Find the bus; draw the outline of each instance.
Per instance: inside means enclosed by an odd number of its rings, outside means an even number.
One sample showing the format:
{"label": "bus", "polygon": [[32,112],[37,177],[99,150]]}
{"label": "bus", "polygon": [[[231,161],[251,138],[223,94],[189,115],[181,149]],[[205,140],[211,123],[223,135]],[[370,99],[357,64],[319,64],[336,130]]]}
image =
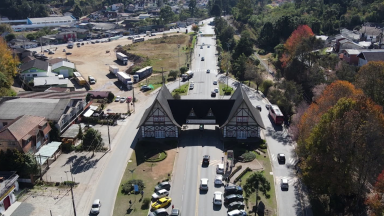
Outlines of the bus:
{"label": "bus", "polygon": [[135,38],[133,41],[133,43],[135,43],[144,41],[144,38]]}
{"label": "bus", "polygon": [[283,124],[284,120],[284,116],[277,105],[271,105],[270,109],[269,110],[269,114],[273,120],[276,125],[280,125]]}

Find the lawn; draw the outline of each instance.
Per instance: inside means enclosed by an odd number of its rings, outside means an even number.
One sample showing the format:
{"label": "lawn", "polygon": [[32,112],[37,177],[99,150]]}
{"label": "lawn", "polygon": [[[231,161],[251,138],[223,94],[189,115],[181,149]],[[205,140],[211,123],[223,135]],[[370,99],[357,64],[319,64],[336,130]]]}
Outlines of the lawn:
{"label": "lawn", "polygon": [[[155,38],[142,42],[126,46],[127,52],[135,54],[144,57],[148,57],[153,67],[153,70],[158,72],[163,70],[164,71],[177,70],[188,63],[186,56],[184,53],[184,49],[189,45],[190,36],[185,34],[180,34],[176,35],[165,36],[160,38]],[[180,48],[178,48],[178,44],[180,44]]]}
{"label": "lawn", "polygon": [[[219,81],[219,93],[222,97],[224,94],[223,88],[227,87],[229,85],[227,85],[223,83],[220,83]],[[231,86],[232,89],[231,94],[232,95],[234,91],[234,90]]]}
{"label": "lawn", "polygon": [[[170,178],[176,153],[175,146],[177,146],[177,141],[172,143],[168,140],[163,143],[155,142],[139,142],[132,155],[129,161],[120,184],[119,190],[116,196],[116,200],[114,208],[113,215],[120,216],[124,215],[147,216],[148,214],[148,209],[141,209],[142,203],[141,194],[133,195],[126,195],[121,192],[122,186],[123,184],[132,179],[142,179],[145,185],[143,198],[150,198],[154,191],[154,187],[160,182]],[[167,157],[163,161],[157,162],[145,162],[145,158],[152,158],[161,151],[165,151],[167,153]],[[130,209],[129,201],[133,202]],[[134,170],[133,174],[131,174],[130,170]],[[151,148],[151,152],[147,150]],[[154,151],[158,149],[159,152]]]}
{"label": "lawn", "polygon": [[[180,88],[174,89],[172,92],[172,96],[176,94],[176,91],[180,89],[180,91],[179,91],[179,95],[182,96],[183,96],[187,95],[189,86],[189,82],[186,82],[186,83],[180,86]],[[180,93],[180,92],[182,92],[184,93]]]}
{"label": "lawn", "polygon": [[[162,86],[162,77],[161,73],[159,74],[155,74],[140,82],[140,84],[145,85],[152,85],[154,88],[151,90],[146,92],[151,92],[158,88]],[[166,83],[167,81],[167,73],[164,73],[164,77]]]}
{"label": "lawn", "polygon": [[[259,194],[260,198],[261,196],[261,201],[266,205],[266,209],[271,209],[274,213],[269,215],[277,215],[277,204],[275,194],[275,190],[274,179],[273,175],[270,175],[270,172],[272,172],[272,169],[268,155],[266,153],[266,157],[259,155],[257,156],[257,160],[263,165],[264,169],[263,174],[265,178],[269,181],[271,186],[271,190],[269,192],[270,198],[267,199],[267,198],[260,193]],[[250,201],[252,205],[256,205],[256,195],[252,194],[249,201]],[[242,182],[246,183],[246,180],[248,173],[242,178]],[[250,176],[251,172],[249,172]]]}

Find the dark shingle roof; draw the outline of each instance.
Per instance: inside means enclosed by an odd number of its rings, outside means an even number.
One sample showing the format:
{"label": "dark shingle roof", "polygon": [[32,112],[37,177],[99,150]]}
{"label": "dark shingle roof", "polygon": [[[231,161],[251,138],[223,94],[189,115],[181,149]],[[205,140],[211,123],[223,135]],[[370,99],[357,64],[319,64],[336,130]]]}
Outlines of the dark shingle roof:
{"label": "dark shingle roof", "polygon": [[376,51],[378,52],[372,51],[366,51],[368,52],[363,51],[357,56],[360,58],[362,58],[368,61],[368,62],[371,61],[384,61],[384,51]]}
{"label": "dark shingle roof", "polygon": [[46,71],[48,70],[48,62],[43,61],[41,60],[35,59],[33,60],[32,60],[22,65],[21,64],[20,70],[23,71],[27,70],[31,68],[35,68],[40,69]]}
{"label": "dark shingle roof", "polygon": [[144,113],[138,127],[142,126],[146,122],[149,117],[149,115],[156,103],[156,101],[160,104],[172,122],[179,127],[186,123],[187,117],[188,119],[195,118],[189,116],[192,109],[195,114],[197,119],[212,119],[212,117],[207,116],[208,112],[211,110],[216,120],[216,123],[221,127],[225,126],[234,116],[239,107],[244,102],[251,112],[251,116],[260,127],[264,129],[264,126],[259,112],[251,103],[247,95],[242,88],[237,88],[236,90],[230,99],[217,100],[217,99],[210,100],[210,99],[201,100],[197,99],[189,99],[175,100],[172,96],[164,84],[158,94],[154,102]]}

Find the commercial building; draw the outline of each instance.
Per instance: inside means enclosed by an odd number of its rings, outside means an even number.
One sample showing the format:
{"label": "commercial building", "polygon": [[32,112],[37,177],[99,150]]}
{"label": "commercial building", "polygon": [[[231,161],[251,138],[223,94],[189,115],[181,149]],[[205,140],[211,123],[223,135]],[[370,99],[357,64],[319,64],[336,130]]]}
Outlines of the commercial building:
{"label": "commercial building", "polygon": [[31,18],[27,18],[26,23],[27,24],[19,25],[12,25],[11,27],[14,29],[24,29],[39,28],[50,27],[69,26],[74,26],[76,23],[76,18],[72,16],[63,16],[59,17],[51,17]]}

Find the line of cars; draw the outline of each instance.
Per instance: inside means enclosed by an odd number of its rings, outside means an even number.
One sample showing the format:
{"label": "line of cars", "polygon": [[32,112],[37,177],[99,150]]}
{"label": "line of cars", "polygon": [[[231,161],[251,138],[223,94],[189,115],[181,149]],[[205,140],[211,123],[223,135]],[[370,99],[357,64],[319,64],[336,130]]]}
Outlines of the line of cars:
{"label": "line of cars", "polygon": [[172,200],[169,196],[169,191],[171,187],[170,183],[168,182],[161,182],[155,187],[155,191],[152,195],[152,200],[153,202],[151,206],[151,210],[154,210],[148,215],[151,216],[179,216],[181,215],[181,211],[179,209],[173,208],[170,215],[167,211],[166,208],[170,206],[172,201]]}
{"label": "line of cars", "polygon": [[[228,209],[228,216],[246,216],[245,205],[243,202],[244,200],[243,194],[243,190],[240,186],[234,185],[224,187],[224,194],[219,191],[215,191],[213,195],[213,204],[221,206],[224,198],[224,204]],[[216,164],[216,176],[214,182],[215,185],[223,185],[224,163]],[[208,191],[209,187],[208,185],[209,179],[205,178],[200,179],[200,191]],[[209,166],[210,160],[210,155],[204,155],[202,163],[203,167]]]}

